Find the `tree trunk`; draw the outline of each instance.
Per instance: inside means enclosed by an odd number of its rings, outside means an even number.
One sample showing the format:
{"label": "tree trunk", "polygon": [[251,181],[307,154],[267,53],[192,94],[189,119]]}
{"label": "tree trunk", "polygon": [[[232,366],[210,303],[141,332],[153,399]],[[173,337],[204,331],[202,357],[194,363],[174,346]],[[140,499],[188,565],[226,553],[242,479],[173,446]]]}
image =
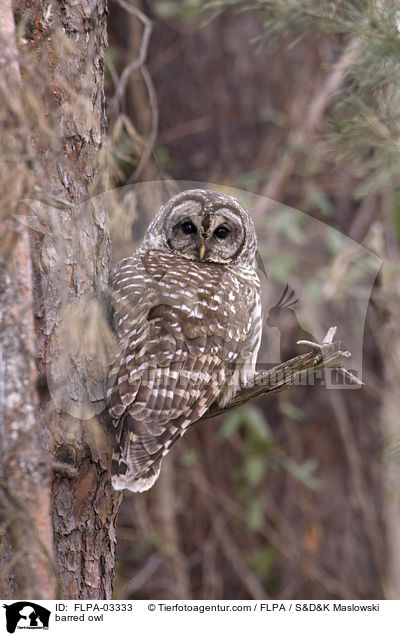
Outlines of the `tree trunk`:
{"label": "tree trunk", "polygon": [[[2,550],[4,570],[0,589],[2,598],[9,598],[13,593],[21,597],[35,598],[52,597],[55,593],[55,580],[52,564],[52,534],[50,518],[50,461],[42,442],[39,423],[33,303],[32,274],[28,233],[26,227],[17,223],[15,215],[21,212],[20,199],[28,192],[33,180],[26,169],[15,170],[12,161],[28,152],[28,145],[18,121],[21,111],[22,91],[16,44],[15,29],[11,3],[2,0],[0,16],[0,118],[3,129],[1,155],[4,160],[11,156],[11,162],[1,161],[0,167],[1,216],[0,221],[0,438],[2,463],[0,499],[3,528],[8,531]],[[13,572],[9,571],[11,558],[14,562]]]}
{"label": "tree trunk", "polygon": [[[108,328],[100,306],[101,294],[108,284],[110,248],[106,214],[100,202],[81,204],[105,185],[101,161],[101,144],[105,126],[104,103],[104,54],[107,41],[105,0],[94,3],[84,0],[78,3],[68,1],[50,5],[41,0],[17,0],[5,26],[6,4],[2,4],[2,37],[14,37],[12,59],[2,61],[0,80],[5,104],[3,123],[16,141],[6,149],[10,159],[2,172],[2,208],[10,213],[2,221],[9,232],[2,244],[2,296],[1,385],[4,398],[1,438],[3,449],[3,519],[10,527],[11,550],[16,558],[14,594],[23,598],[106,598],[111,597],[115,546],[114,524],[121,498],[113,491],[109,480],[110,444],[101,421],[107,372],[107,351],[99,345],[107,341]],[[25,564],[28,551],[35,571],[19,572],[18,564]],[[20,95],[9,88],[18,79],[18,65],[21,69]],[[11,228],[9,217],[18,210],[21,223]],[[15,182],[17,174],[19,187],[13,186],[12,196],[6,201],[7,186]],[[31,213],[19,209],[21,198],[27,199]],[[25,526],[13,522],[25,515]],[[27,226],[34,229],[28,241]],[[54,571],[59,584],[56,592]]]}

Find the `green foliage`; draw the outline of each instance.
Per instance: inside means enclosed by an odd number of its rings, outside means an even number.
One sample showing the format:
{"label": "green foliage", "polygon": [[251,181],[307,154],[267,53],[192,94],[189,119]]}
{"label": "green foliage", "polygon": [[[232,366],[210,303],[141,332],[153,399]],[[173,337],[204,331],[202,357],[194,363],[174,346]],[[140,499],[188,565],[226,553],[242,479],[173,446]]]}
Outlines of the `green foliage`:
{"label": "green foliage", "polygon": [[270,227],[276,234],[288,239],[289,242],[295,245],[304,246],[307,240],[303,226],[307,219],[298,214],[295,218],[291,209],[281,209],[278,215],[268,221]]}
{"label": "green foliage", "polygon": [[264,109],[260,112],[260,119],[261,121],[275,124],[277,126],[284,127],[287,123],[287,116],[283,112],[275,110],[270,108]]}
{"label": "green foliage", "polygon": [[310,211],[317,210],[322,216],[326,217],[330,217],[333,211],[333,207],[331,203],[323,191],[319,189],[314,189],[309,195],[306,200],[304,204],[304,211]]}
{"label": "green foliage", "polygon": [[393,210],[393,223],[396,237],[400,242],[400,190],[397,190],[395,194]]}
{"label": "green foliage", "polygon": [[199,454],[196,450],[192,449],[190,449],[183,453],[180,457],[180,461],[183,466],[187,468],[189,468],[196,464],[199,459]]}
{"label": "green foliage", "polygon": [[[289,46],[294,46],[302,39],[311,35],[328,34],[340,51],[346,50],[347,55],[342,58],[342,70],[346,78],[345,86],[336,97],[337,101],[332,120],[329,138],[335,157],[346,159],[352,167],[356,175],[363,179],[355,194],[360,199],[376,189],[397,188],[400,169],[400,24],[398,6],[394,3],[379,3],[375,0],[345,1],[341,2],[309,0],[210,0],[204,8],[218,13],[229,7],[235,7],[239,10],[256,10],[265,30],[258,40],[268,46],[275,46],[285,38]],[[319,198],[323,215],[331,213],[325,199]]]}
{"label": "green foliage", "polygon": [[279,407],[281,413],[294,420],[300,421],[304,421],[305,415],[304,411],[289,401],[285,399],[280,402]]}
{"label": "green foliage", "polygon": [[253,487],[260,483],[266,474],[267,464],[264,457],[260,454],[253,454],[246,458],[243,463],[242,470],[244,477],[248,486]]}
{"label": "green foliage", "polygon": [[274,563],[276,554],[274,549],[268,544],[266,544],[253,551],[248,557],[248,562],[250,566],[254,571],[262,582],[265,582],[269,580],[271,574],[271,570]]}
{"label": "green foliage", "polygon": [[[225,416],[223,424],[219,431],[219,436],[224,440],[240,433],[240,441],[241,463],[235,468],[234,479],[238,487],[244,505],[246,523],[250,531],[256,532],[261,527],[264,513],[265,497],[257,495],[257,487],[265,482],[268,470],[284,469],[295,479],[312,490],[318,490],[319,483],[314,474],[317,467],[317,462],[311,458],[299,464],[276,448],[265,414],[255,406],[247,405]],[[304,421],[304,411],[286,399],[280,402],[280,411],[295,421]]]}
{"label": "green foliage", "polygon": [[166,147],[162,146],[156,146],[154,150],[154,152],[156,159],[161,168],[167,169],[170,162],[170,155],[169,151]]}
{"label": "green foliage", "polygon": [[247,405],[243,407],[235,410],[225,416],[223,423],[219,431],[219,435],[224,439],[229,437],[241,427],[244,427],[245,435],[245,440],[246,446],[250,447],[261,444],[264,449],[269,449],[272,440],[270,428],[263,412],[253,405]]}
{"label": "green foliage", "polygon": [[250,532],[254,533],[260,531],[263,526],[264,522],[264,503],[262,499],[255,497],[251,498],[247,498],[244,502],[245,510],[245,519],[247,528]]}
{"label": "green foliage", "polygon": [[346,239],[346,237],[335,229],[328,226],[326,226],[325,231],[325,244],[329,250],[333,255],[341,254],[344,250]]}
{"label": "green foliage", "polygon": [[111,79],[110,65],[111,66],[115,67],[119,60],[118,50],[114,47],[110,46],[105,50],[105,83],[109,82]]}
{"label": "green foliage", "polygon": [[290,277],[292,273],[296,271],[297,263],[295,255],[287,252],[281,254],[279,258],[271,259],[268,265],[268,270],[269,274],[273,280],[280,281],[287,281]]}
{"label": "green foliage", "polygon": [[238,176],[236,183],[237,187],[244,188],[249,188],[254,187],[265,181],[266,177],[265,170],[258,169],[248,172],[244,173]]}
{"label": "green foliage", "polygon": [[308,488],[315,491],[319,490],[321,484],[314,474],[317,467],[317,460],[310,458],[300,464],[296,463],[292,458],[282,458],[282,464],[293,478],[300,482]]}
{"label": "green foliage", "polygon": [[[219,437],[224,444],[229,438],[239,453],[239,458],[233,473],[233,482],[236,488],[237,498],[241,503],[246,528],[256,541],[263,540],[246,558],[250,567],[264,584],[271,584],[272,570],[276,553],[275,548],[270,545],[261,534],[265,525],[268,508],[268,499],[265,492],[265,485],[268,481],[268,470],[284,470],[293,478],[311,490],[318,490],[319,482],[315,475],[317,463],[314,459],[309,459],[299,464],[276,447],[264,412],[252,405],[247,405],[226,415],[219,431]],[[287,416],[301,422],[304,418],[304,412],[287,399],[280,402],[280,410]]]}
{"label": "green foliage", "polygon": [[233,438],[240,433],[240,443],[241,461],[234,471],[233,478],[238,490],[239,497],[242,502],[245,522],[249,531],[253,533],[261,530],[264,520],[265,497],[257,493],[257,488],[263,481],[266,476],[273,447],[273,442],[270,429],[264,413],[256,407],[251,405],[247,405],[225,416],[223,424],[219,432],[221,439]]}
{"label": "green foliage", "polygon": [[157,16],[162,19],[168,19],[174,17],[179,17],[185,19],[192,19],[197,17],[204,3],[200,0],[157,0],[154,3],[154,10]]}

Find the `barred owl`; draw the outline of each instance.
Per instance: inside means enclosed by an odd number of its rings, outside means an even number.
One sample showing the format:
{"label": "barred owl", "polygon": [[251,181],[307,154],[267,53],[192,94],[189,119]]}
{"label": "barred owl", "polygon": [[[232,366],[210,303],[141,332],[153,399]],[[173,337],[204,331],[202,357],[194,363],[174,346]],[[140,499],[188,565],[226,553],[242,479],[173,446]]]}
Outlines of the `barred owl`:
{"label": "barred owl", "polygon": [[257,243],[253,222],[241,204],[231,196],[201,189],[182,192],[167,202],[152,221],[140,246],[134,254],[116,265],[113,278],[113,301],[115,330],[120,353],[111,370],[108,395],[110,413],[116,442],[112,465],[112,480],[114,489],[148,490],[158,478],[162,459],[187,428],[202,417],[213,403],[225,406],[238,391],[247,384],[254,371],[262,331],[260,285],[255,266]]}

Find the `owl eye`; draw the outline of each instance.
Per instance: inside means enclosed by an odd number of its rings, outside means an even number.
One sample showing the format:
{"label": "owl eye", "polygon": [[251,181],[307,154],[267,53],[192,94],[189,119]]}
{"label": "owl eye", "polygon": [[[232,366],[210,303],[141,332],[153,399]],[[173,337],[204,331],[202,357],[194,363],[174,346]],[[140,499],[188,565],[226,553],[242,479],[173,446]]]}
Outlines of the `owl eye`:
{"label": "owl eye", "polygon": [[225,239],[230,233],[230,229],[223,225],[220,225],[214,232],[214,236],[215,236],[219,239]]}
{"label": "owl eye", "polygon": [[187,235],[194,234],[197,232],[196,226],[190,221],[185,221],[180,226],[183,233]]}

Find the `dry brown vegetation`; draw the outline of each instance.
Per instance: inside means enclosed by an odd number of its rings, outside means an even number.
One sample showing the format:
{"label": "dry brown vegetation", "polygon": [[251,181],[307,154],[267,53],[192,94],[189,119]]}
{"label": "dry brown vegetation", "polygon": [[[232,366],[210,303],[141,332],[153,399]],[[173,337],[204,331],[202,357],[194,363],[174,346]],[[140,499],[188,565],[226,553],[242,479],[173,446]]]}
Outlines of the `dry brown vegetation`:
{"label": "dry brown vegetation", "polygon": [[[2,561],[1,598],[110,597],[115,573],[114,595],[118,598],[400,598],[400,553],[396,535],[398,520],[399,305],[398,301],[399,225],[392,162],[378,163],[379,147],[398,163],[398,134],[382,105],[385,93],[398,91],[395,77],[381,82],[360,129],[359,162],[347,152],[346,137],[359,123],[346,108],[344,125],[334,128],[331,121],[342,98],[356,92],[357,69],[350,70],[358,35],[320,30],[318,20],[301,41],[293,30],[280,34],[274,50],[264,46],[272,27],[257,10],[238,13],[236,6],[213,18],[188,9],[196,2],[114,2],[109,6],[107,47],[105,3],[49,4],[41,0],[26,0],[0,4],[0,406]],[[384,261],[369,302],[363,336],[362,363],[365,388],[329,391],[322,386],[301,386],[197,424],[168,456],[159,482],[148,494],[126,494],[115,526],[122,497],[111,490],[108,470],[111,447],[102,413],[108,360],[115,347],[106,312],[110,264],[131,251],[155,210],[181,180],[258,193],[309,214],[378,255]],[[270,297],[276,300],[288,280],[300,284],[299,268],[310,238],[304,222],[275,225],[286,211],[249,196],[260,233],[268,235],[262,256],[267,273]],[[311,304],[318,293],[327,306],[317,329],[330,326],[331,307],[336,305],[353,270],[327,231],[326,243],[304,262],[302,296]],[[170,180],[161,188],[141,188],[98,196],[111,188],[161,179]],[[330,269],[323,258],[332,248]],[[387,55],[397,51],[392,40]]]}

